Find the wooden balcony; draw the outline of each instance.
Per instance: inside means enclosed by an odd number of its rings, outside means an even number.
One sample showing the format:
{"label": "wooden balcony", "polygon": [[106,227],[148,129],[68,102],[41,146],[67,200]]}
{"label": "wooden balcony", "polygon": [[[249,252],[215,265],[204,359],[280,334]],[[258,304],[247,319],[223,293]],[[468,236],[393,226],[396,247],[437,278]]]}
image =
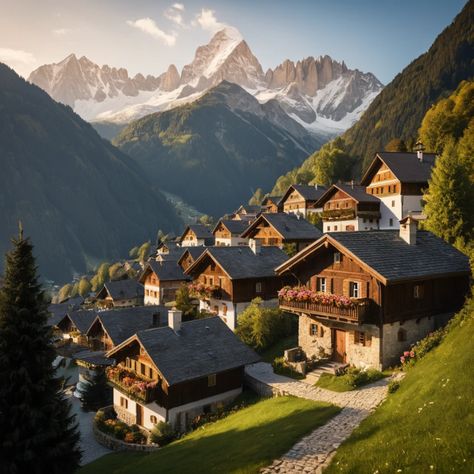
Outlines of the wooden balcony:
{"label": "wooden balcony", "polygon": [[371,300],[366,298],[362,299],[353,300],[353,305],[348,307],[317,303],[307,302],[289,301],[282,299],[279,300],[279,306],[281,310],[299,314],[303,313],[331,320],[346,322],[357,324],[362,324],[369,316],[371,304]]}
{"label": "wooden balcony", "polygon": [[111,386],[116,388],[123,393],[136,401],[143,403],[150,403],[159,399],[160,399],[161,391],[158,385],[152,386],[154,387],[146,386],[151,382],[134,376],[131,372],[120,371],[120,373],[115,373],[111,371],[107,371],[107,378]]}

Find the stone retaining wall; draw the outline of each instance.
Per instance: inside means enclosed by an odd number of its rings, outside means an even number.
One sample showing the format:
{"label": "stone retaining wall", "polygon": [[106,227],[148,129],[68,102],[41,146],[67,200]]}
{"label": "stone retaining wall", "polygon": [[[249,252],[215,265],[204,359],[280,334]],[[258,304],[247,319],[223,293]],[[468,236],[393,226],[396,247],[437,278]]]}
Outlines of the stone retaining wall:
{"label": "stone retaining wall", "polygon": [[114,451],[130,451],[149,452],[153,452],[159,450],[161,446],[155,445],[137,444],[131,443],[127,443],[100,431],[94,423],[93,425],[93,431],[95,439],[102,445]]}

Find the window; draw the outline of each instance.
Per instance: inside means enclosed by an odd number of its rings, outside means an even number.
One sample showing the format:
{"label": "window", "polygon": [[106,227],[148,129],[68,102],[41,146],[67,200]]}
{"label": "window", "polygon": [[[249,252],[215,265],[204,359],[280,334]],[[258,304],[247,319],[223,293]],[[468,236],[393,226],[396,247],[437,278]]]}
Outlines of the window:
{"label": "window", "polygon": [[140,372],[142,375],[146,375],[146,368],[145,364],[141,363],[140,364]]}
{"label": "window", "polygon": [[145,291],[146,296],[149,296],[149,291],[147,288]]}
{"label": "window", "polygon": [[148,369],[148,376],[151,380],[153,377],[153,370],[150,366]]}
{"label": "window", "polygon": [[203,280],[204,285],[207,285],[207,277],[205,276],[204,275]]}
{"label": "window", "polygon": [[219,310],[218,306],[216,304],[213,308],[213,312],[214,314],[218,314]]}
{"label": "window", "polygon": [[216,386],[216,374],[212,374],[208,376],[208,387],[212,387]]}
{"label": "window", "polygon": [[325,293],[326,291],[326,278],[321,277],[318,277],[317,280],[317,291]]}
{"label": "window", "polygon": [[360,283],[358,282],[350,282],[349,285],[349,296],[353,298],[359,298],[360,294]]}
{"label": "window", "polygon": [[222,307],[222,315],[225,316],[227,315],[227,311],[228,309],[226,304],[223,304]]}
{"label": "window", "polygon": [[390,218],[389,221],[389,226],[392,227],[393,227],[393,218]]}
{"label": "window", "polygon": [[124,398],[125,397],[120,397],[120,406],[123,408],[128,409],[128,399]]}
{"label": "window", "polygon": [[406,341],[407,337],[407,331],[403,328],[399,328],[397,335],[397,338],[399,342],[403,342]]}
{"label": "window", "polygon": [[334,227],[335,232],[336,231],[338,230],[338,226],[336,224]]}
{"label": "window", "polygon": [[334,255],[334,262],[335,264],[339,264],[341,261],[341,254],[339,252],[335,252]]}
{"label": "window", "polygon": [[309,329],[309,334],[312,336],[318,336],[318,325],[313,323],[311,323]]}
{"label": "window", "polygon": [[397,187],[396,183],[393,187],[393,192],[396,193],[397,191]]}
{"label": "window", "polygon": [[157,417],[155,415],[151,415],[150,418],[150,422],[155,425],[156,424],[158,423]]}
{"label": "window", "polygon": [[330,231],[331,230],[331,226],[327,226],[327,231]]}
{"label": "window", "polygon": [[219,277],[218,282],[218,284],[219,288],[223,288],[223,287],[224,278],[223,277]]}
{"label": "window", "polygon": [[262,284],[261,282],[257,282],[255,286],[256,292],[257,293],[261,293],[262,291]]}
{"label": "window", "polygon": [[394,207],[395,207],[395,200],[392,200],[391,202],[391,206]]}
{"label": "window", "polygon": [[415,299],[422,299],[423,297],[423,286],[420,284],[414,286],[414,290],[413,295]]}
{"label": "window", "polygon": [[365,346],[371,346],[371,335],[365,332],[355,331],[354,336],[354,343],[358,345]]}
{"label": "window", "polygon": [[209,285],[212,286],[214,285],[214,279],[213,277],[209,277]]}

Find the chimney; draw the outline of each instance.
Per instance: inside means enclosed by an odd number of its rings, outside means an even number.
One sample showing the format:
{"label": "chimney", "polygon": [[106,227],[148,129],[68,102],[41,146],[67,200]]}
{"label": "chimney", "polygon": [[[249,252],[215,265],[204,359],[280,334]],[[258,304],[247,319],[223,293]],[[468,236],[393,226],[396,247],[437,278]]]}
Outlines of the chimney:
{"label": "chimney", "polygon": [[351,189],[354,189],[354,180],[351,180]]}
{"label": "chimney", "polygon": [[417,221],[410,215],[409,215],[400,221],[400,228],[399,235],[404,241],[410,245],[416,245],[417,231]]}
{"label": "chimney", "polygon": [[418,140],[414,148],[417,153],[417,157],[420,163],[424,162],[423,161],[423,152],[425,149],[425,148],[423,144],[420,140]]}
{"label": "chimney", "polygon": [[182,311],[178,310],[174,308],[168,311],[168,323],[169,327],[175,331],[176,333],[180,331],[181,327],[182,319]]}
{"label": "chimney", "polygon": [[249,239],[249,246],[252,251],[255,255],[259,255],[261,252],[261,241],[258,239]]}
{"label": "chimney", "polygon": [[315,189],[318,190],[318,185],[316,182],[315,187]]}

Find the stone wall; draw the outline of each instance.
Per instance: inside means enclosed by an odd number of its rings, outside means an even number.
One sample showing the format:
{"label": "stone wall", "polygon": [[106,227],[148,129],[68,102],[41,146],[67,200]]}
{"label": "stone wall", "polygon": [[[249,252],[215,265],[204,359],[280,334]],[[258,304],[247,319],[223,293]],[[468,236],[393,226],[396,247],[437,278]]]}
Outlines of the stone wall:
{"label": "stone wall", "polygon": [[117,418],[127,424],[130,425],[136,424],[136,416],[131,413],[126,409],[118,405],[114,404],[114,409],[117,414]]}
{"label": "stone wall", "polygon": [[158,450],[161,448],[157,445],[151,445],[141,444],[127,443],[123,441],[117,439],[99,430],[94,423],[93,428],[94,436],[98,443],[114,451],[130,451],[149,452],[153,452]]}
{"label": "stone wall", "polygon": [[[383,327],[383,352],[382,362],[384,368],[400,364],[400,357],[404,351],[409,350],[411,345],[422,339],[431,332],[445,325],[452,316],[452,313],[437,315],[424,318],[386,324]],[[404,332],[399,336],[399,334],[400,330]]]}

